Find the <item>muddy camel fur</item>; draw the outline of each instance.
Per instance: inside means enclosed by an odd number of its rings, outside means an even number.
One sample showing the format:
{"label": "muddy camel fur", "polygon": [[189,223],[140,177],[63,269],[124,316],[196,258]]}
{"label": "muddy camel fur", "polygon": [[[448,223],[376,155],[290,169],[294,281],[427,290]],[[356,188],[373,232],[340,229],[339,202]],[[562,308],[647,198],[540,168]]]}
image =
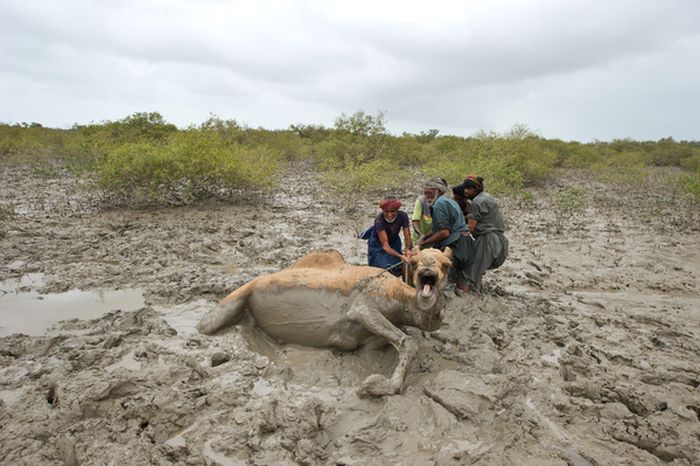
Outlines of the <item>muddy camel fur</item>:
{"label": "muddy camel fur", "polygon": [[201,333],[212,334],[226,327],[237,324],[247,310],[254,317],[257,326],[270,336],[281,342],[317,347],[330,347],[345,351],[351,351],[377,337],[383,337],[396,348],[400,357],[390,379],[378,374],[371,375],[363,383],[358,394],[376,396],[401,393],[407,369],[417,350],[417,343],[396,326],[407,325],[426,330],[435,330],[441,325],[443,302],[441,291],[451,264],[452,251],[447,248],[444,253],[436,249],[415,250],[410,260],[414,288],[404,283],[398,278],[375,267],[349,265],[336,250],[313,252],[301,258],[290,268],[254,279],[228,295],[217,308],[201,319],[197,326]]}

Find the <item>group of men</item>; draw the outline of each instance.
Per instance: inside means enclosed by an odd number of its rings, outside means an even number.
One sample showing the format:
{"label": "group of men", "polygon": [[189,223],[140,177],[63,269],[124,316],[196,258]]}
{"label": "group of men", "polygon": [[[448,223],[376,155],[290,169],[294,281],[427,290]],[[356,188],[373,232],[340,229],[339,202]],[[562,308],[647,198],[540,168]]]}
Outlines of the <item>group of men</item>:
{"label": "group of men", "polygon": [[[368,249],[368,264],[391,270],[400,275],[399,263],[405,262],[414,244],[420,248],[431,247],[442,249],[449,247],[453,252],[452,277],[456,283],[456,289],[463,293],[477,292],[481,290],[482,277],[487,270],[500,267],[508,255],[509,243],[504,234],[505,227],[496,198],[484,191],[484,179],[476,175],[470,175],[451,190],[454,197],[449,196],[447,183],[442,177],[425,182],[422,196],[416,200],[411,222],[413,234],[410,233],[408,215],[399,210],[401,204],[398,199],[391,197],[384,198],[380,205],[382,211],[375,219],[374,225],[364,233],[364,238],[369,240]],[[402,253],[400,232],[403,232],[404,248]]]}

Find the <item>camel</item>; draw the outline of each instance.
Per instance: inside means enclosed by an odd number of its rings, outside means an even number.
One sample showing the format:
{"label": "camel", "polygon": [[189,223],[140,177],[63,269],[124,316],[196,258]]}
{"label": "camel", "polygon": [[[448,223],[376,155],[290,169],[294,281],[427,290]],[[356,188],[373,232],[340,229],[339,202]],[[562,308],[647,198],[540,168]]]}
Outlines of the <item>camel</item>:
{"label": "camel", "polygon": [[378,337],[382,337],[397,349],[399,358],[390,379],[379,374],[374,374],[367,377],[358,391],[360,396],[377,396],[397,394],[402,391],[408,366],[417,352],[418,344],[397,326],[406,325],[429,331],[436,330],[441,324],[444,305],[441,292],[451,263],[452,251],[447,247],[444,252],[436,249],[419,250],[415,247],[408,263],[415,289],[400,279],[378,268],[348,264],[337,250],[313,252],[299,259],[290,267],[278,272],[258,277],[238,288],[222,300],[218,307],[203,317],[196,326],[201,333],[210,335],[238,323],[247,312],[254,318],[256,325],[272,338],[282,343],[292,343],[315,347],[328,347],[343,351],[352,351]]}

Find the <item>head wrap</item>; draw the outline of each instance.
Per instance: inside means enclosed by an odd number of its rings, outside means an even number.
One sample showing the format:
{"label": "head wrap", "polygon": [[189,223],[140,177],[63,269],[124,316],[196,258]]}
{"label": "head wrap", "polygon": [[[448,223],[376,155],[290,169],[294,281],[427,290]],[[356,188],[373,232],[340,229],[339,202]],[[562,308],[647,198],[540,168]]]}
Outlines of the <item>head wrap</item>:
{"label": "head wrap", "polygon": [[451,188],[452,190],[453,196],[458,196],[465,197],[464,187],[462,183]]}
{"label": "head wrap", "polygon": [[484,181],[483,177],[473,174],[472,175],[468,175],[462,184],[463,188],[468,188],[475,189],[478,191],[483,191],[483,181]]}
{"label": "head wrap", "polygon": [[383,210],[397,210],[401,207],[402,203],[395,197],[387,196],[379,203],[379,207]]}
{"label": "head wrap", "polygon": [[443,194],[447,192],[448,190],[447,183],[445,179],[441,178],[436,178],[428,181],[424,184],[425,189],[426,188],[430,188],[437,189]]}

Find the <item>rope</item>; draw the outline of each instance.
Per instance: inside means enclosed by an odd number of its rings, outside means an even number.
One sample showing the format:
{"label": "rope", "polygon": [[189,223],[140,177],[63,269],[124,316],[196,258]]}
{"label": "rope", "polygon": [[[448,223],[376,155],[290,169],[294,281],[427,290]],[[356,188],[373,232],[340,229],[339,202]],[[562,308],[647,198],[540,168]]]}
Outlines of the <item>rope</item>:
{"label": "rope", "polygon": [[354,288],[357,289],[363,289],[367,287],[371,282],[385,273],[390,271],[395,268],[403,264],[403,262],[401,261],[385,269],[382,269],[382,271],[375,275],[363,278]]}
{"label": "rope", "polygon": [[388,271],[389,271],[401,265],[404,262],[400,261],[399,262],[385,269],[384,269],[382,273]]}

